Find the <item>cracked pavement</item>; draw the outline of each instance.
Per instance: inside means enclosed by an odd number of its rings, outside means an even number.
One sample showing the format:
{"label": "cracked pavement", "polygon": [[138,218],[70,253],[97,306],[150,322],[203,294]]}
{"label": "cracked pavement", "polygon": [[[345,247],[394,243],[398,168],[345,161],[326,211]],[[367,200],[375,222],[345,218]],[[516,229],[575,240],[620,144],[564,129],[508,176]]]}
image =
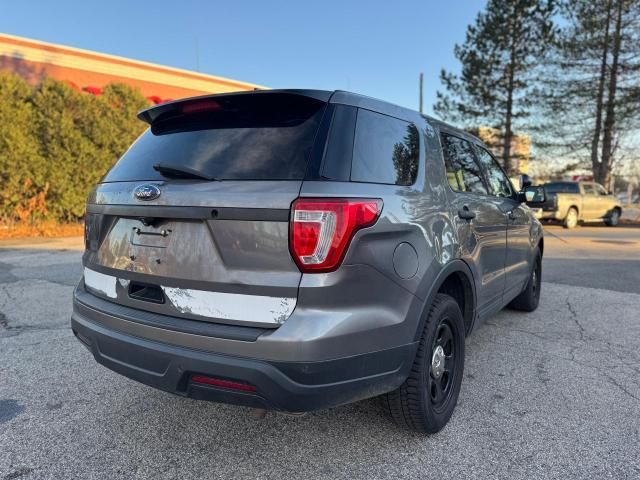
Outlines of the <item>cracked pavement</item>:
{"label": "cracked pavement", "polygon": [[[541,305],[536,312],[528,314],[506,310],[493,317],[468,338],[465,374],[458,406],[449,425],[438,435],[423,436],[406,432],[386,419],[376,399],[298,417],[270,414],[263,420],[255,420],[248,409],[184,399],[138,384],[99,366],[73,337],[69,328],[72,289],[81,274],[79,240],[0,245],[0,480],[47,478],[320,478],[518,478],[535,479],[640,478],[640,268],[640,229],[578,229],[576,234],[551,227],[546,238]],[[611,262],[615,271],[593,269],[594,259]],[[603,235],[632,242],[616,246],[599,241]]]}

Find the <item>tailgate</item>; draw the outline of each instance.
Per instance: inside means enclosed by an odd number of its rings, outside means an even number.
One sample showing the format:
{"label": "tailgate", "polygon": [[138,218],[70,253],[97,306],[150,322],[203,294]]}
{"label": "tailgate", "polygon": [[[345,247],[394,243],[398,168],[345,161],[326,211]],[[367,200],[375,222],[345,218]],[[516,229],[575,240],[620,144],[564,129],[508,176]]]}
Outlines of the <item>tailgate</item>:
{"label": "tailgate", "polygon": [[311,156],[324,141],[317,133],[325,112],[326,101],[300,93],[274,91],[210,96],[183,100],[155,107],[140,114],[151,126],[128,150],[89,197],[87,209],[88,243],[84,261],[85,285],[94,294],[111,301],[146,311],[206,321],[259,326],[278,326],[287,319],[295,307],[301,274],[289,254],[288,227],[290,205],[298,196]]}
{"label": "tailgate", "polygon": [[156,313],[217,322],[263,326],[277,326],[290,315],[296,304],[297,290],[301,275],[288,251],[288,224],[290,203],[298,196],[300,181],[276,182],[155,183],[162,191],[161,200],[152,205],[117,204],[119,199],[131,198],[139,182],[104,184],[97,188],[87,207],[88,243],[84,258],[86,287],[94,294],[111,301]]}

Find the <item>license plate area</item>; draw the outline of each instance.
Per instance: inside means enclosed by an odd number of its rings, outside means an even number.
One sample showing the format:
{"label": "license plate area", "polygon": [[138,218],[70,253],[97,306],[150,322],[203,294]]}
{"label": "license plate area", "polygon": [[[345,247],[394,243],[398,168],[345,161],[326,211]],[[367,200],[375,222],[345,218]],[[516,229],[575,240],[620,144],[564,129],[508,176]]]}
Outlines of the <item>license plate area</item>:
{"label": "license plate area", "polygon": [[104,267],[160,277],[167,277],[174,281],[181,279],[196,281],[209,281],[222,278],[225,272],[223,263],[213,241],[205,221],[164,219],[156,224],[144,224],[140,219],[121,217],[115,221],[98,250],[95,263]]}
{"label": "license plate area", "polygon": [[130,241],[131,245],[145,247],[166,248],[169,244],[171,240],[170,237],[173,233],[173,229],[166,226],[155,227],[145,226],[133,226],[131,230]]}

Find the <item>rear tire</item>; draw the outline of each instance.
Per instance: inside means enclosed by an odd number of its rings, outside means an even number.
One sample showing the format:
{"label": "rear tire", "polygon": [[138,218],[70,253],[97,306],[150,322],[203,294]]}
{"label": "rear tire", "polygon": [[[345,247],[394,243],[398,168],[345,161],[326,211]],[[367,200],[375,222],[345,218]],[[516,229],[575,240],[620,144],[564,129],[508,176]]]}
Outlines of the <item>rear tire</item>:
{"label": "rear tire", "polygon": [[434,433],[440,431],[450,419],[456,405],[460,390],[464,367],[465,332],[463,317],[458,304],[452,297],[444,294],[437,294],[429,310],[412,369],[406,381],[396,390],[383,396],[383,403],[391,416],[397,424],[421,433]]}
{"label": "rear tire", "polygon": [[537,249],[533,268],[524,291],[509,303],[509,307],[513,309],[527,312],[531,312],[537,309],[539,301],[541,286],[541,254]]}
{"label": "rear tire", "polygon": [[619,209],[615,208],[612,212],[610,216],[604,220],[605,225],[610,226],[617,226],[619,222],[621,213]]}
{"label": "rear tire", "polygon": [[575,228],[577,226],[578,222],[578,212],[576,208],[574,207],[570,207],[565,218],[563,222],[563,227],[569,229]]}

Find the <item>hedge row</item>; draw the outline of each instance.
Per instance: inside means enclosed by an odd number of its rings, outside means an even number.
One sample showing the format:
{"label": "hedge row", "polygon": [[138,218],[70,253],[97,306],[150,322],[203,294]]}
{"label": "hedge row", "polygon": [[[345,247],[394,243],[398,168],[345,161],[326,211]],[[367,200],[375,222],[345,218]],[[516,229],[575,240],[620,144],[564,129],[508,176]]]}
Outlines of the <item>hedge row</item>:
{"label": "hedge row", "polygon": [[36,86],[31,86],[20,77],[10,72],[0,72],[0,222],[36,222],[41,220],[74,221],[84,216],[84,205],[87,193],[100,179],[145,127],[136,117],[136,113],[149,105],[140,92],[124,84],[111,84],[105,87],[101,96],[80,92],[64,83],[48,78]]}

